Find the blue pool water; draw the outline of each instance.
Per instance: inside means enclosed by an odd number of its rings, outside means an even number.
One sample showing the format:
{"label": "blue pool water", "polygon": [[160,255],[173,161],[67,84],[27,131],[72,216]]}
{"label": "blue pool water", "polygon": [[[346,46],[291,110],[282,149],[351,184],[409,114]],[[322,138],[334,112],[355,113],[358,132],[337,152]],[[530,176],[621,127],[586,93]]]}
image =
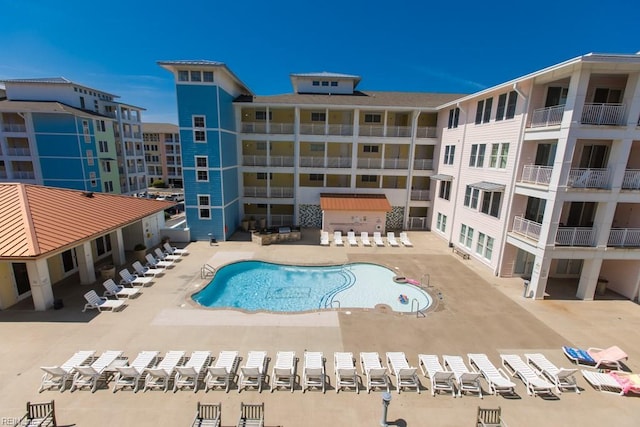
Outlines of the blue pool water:
{"label": "blue pool water", "polygon": [[[411,300],[416,299],[421,310],[431,306],[432,300],[427,293],[413,285],[394,282],[395,273],[389,269],[375,264],[361,263],[348,264],[341,266],[298,266],[282,265],[257,261],[243,261],[224,266],[217,271],[212,281],[192,297],[199,304],[206,307],[235,308],[251,311],[296,312],[336,307],[339,302],[341,308],[372,308],[379,304],[387,304],[396,312],[411,312]],[[399,300],[400,295],[407,296],[408,303],[404,304]]]}

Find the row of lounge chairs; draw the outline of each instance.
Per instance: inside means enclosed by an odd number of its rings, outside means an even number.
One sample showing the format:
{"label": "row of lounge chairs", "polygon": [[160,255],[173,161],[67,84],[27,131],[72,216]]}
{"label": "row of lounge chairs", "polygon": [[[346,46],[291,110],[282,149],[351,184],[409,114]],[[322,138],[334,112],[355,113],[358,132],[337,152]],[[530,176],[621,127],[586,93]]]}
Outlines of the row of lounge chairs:
{"label": "row of lounge chairs", "polygon": [[[408,248],[413,246],[406,232],[401,232],[399,236],[400,242],[399,244],[394,232],[388,232],[386,238],[388,245],[392,247],[399,247],[400,243]],[[369,238],[368,232],[361,232],[360,237],[360,243],[359,242],[354,232],[348,232],[347,235],[346,240],[349,246],[360,246],[361,242],[362,246],[372,246],[372,242]],[[386,246],[385,242],[380,232],[373,232],[373,245],[380,247]],[[333,236],[333,241],[335,246],[344,246],[345,242],[343,239],[342,232],[336,231]],[[321,246],[330,246],[329,236],[329,232],[325,231],[321,231]]]}
{"label": "row of lounge chairs", "polygon": [[89,291],[84,295],[86,302],[82,312],[91,309],[117,311],[123,307],[125,303],[122,299],[129,299],[140,295],[140,288],[151,285],[156,276],[163,274],[165,269],[172,267],[175,262],[188,253],[187,249],[178,249],[166,243],[163,246],[164,252],[159,248],[155,249],[156,258],[151,254],[146,254],[147,263],[145,267],[139,261],[135,261],[132,265],[134,272],[133,274],[126,268],[119,271],[120,281],[117,285],[113,279],[108,279],[102,284],[105,289],[102,297],[94,290]]}

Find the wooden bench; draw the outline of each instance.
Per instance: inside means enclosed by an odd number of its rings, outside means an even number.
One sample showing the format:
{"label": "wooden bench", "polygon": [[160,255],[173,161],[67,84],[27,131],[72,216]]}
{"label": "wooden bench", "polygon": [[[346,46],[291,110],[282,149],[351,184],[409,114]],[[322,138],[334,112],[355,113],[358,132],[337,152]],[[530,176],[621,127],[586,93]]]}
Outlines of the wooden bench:
{"label": "wooden bench", "polygon": [[490,408],[492,409],[482,408],[478,407],[477,418],[476,423],[477,427],[506,427],[506,425],[502,419],[501,414],[501,408],[499,407],[496,409]]}
{"label": "wooden bench", "polygon": [[55,427],[57,426],[55,415],[54,400],[50,402],[40,403],[35,403],[27,402],[26,407],[26,413],[14,426],[32,426]]}
{"label": "wooden bench", "polygon": [[456,246],[453,246],[453,253],[454,253],[460,256],[464,259],[466,260],[470,259],[470,255],[466,252],[460,248]]}

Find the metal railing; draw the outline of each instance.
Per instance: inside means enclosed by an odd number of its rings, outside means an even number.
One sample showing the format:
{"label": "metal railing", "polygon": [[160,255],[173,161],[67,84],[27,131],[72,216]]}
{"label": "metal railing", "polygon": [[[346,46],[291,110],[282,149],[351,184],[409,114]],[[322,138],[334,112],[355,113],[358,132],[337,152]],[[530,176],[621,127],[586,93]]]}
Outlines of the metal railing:
{"label": "metal railing", "polygon": [[430,200],[430,190],[411,190],[410,199],[413,200],[422,201],[426,201]]}
{"label": "metal railing", "polygon": [[263,134],[267,133],[266,128],[267,130],[266,123],[267,122],[242,122],[241,127],[242,132],[245,133],[254,133]]}
{"label": "metal railing", "polygon": [[331,135],[341,135],[346,136],[353,135],[353,125],[341,124],[329,124],[328,127],[328,134]]}
{"label": "metal railing", "polygon": [[416,138],[436,138],[437,134],[437,128],[435,127],[418,127],[416,131]]}
{"label": "metal railing", "polygon": [[581,124],[604,125],[624,125],[624,121],[625,105],[617,103],[585,103],[582,113],[581,120]]}
{"label": "metal railing", "polygon": [[609,181],[609,170],[602,168],[598,169],[584,168],[579,168],[575,169],[570,169],[569,176],[567,182],[567,187],[580,188],[607,188]]}
{"label": "metal railing", "polygon": [[271,187],[269,191],[269,193],[270,197],[277,198],[292,198],[293,196],[294,191],[293,187]]}
{"label": "metal railing", "polygon": [[433,159],[414,159],[413,165],[413,169],[420,170],[433,170]]}
{"label": "metal railing", "polygon": [[358,168],[367,169],[381,169],[382,167],[382,159],[380,158],[359,158],[357,161]]}
{"label": "metal railing", "polygon": [[300,166],[303,167],[324,167],[325,165],[325,158],[322,156],[301,156],[300,159]]}
{"label": "metal railing", "polygon": [[266,186],[260,187],[244,187],[243,189],[243,193],[244,197],[257,197],[266,198],[268,193],[267,188]]}
{"label": "metal railing", "polygon": [[416,318],[422,317],[426,317],[426,314],[422,311],[419,308],[419,302],[416,298],[412,298],[411,303],[411,312],[414,312],[414,305],[415,307]]}
{"label": "metal railing", "polygon": [[294,124],[292,123],[276,123],[272,122],[270,123],[269,124],[269,133],[272,134],[293,134],[294,132]]}
{"label": "metal railing", "polygon": [[640,170],[626,170],[624,176],[622,184],[622,189],[627,189],[640,190]]}
{"label": "metal railing", "polygon": [[267,156],[259,155],[261,156],[253,155],[243,155],[243,166],[266,166],[267,164]]}
{"label": "metal railing", "polygon": [[383,137],[384,135],[384,126],[378,125],[360,125],[359,130],[359,135],[362,136],[370,136]]}
{"label": "metal railing", "polygon": [[328,157],[327,160],[327,167],[332,168],[350,168],[352,163],[352,161],[351,157]]}
{"label": "metal railing", "polygon": [[557,232],[555,241],[556,245],[565,246],[593,246],[594,244],[596,232],[594,228],[582,227],[560,227]]}
{"label": "metal railing", "polygon": [[26,132],[26,125],[24,124],[20,124],[6,123],[2,125],[4,133],[5,132]]}
{"label": "metal railing", "polygon": [[389,137],[410,137],[411,135],[411,127],[409,126],[388,126],[387,129],[386,136]]}
{"label": "metal railing", "polygon": [[535,240],[538,240],[541,232],[541,228],[542,224],[526,219],[520,216],[514,217],[512,231],[514,232]]}
{"label": "metal railing", "polygon": [[555,106],[537,109],[533,111],[530,127],[543,127],[557,125],[561,123],[564,111],[565,105],[558,105],[560,106]]}
{"label": "metal railing", "polygon": [[394,159],[384,159],[383,166],[383,168],[388,169],[408,169],[409,164],[409,160],[407,159],[401,159],[398,158]]}
{"label": "metal railing", "polygon": [[531,165],[524,165],[523,170],[521,178],[521,182],[537,184],[548,185],[550,184],[551,177],[553,168],[549,166]]}
{"label": "metal railing", "polygon": [[634,228],[612,228],[610,232],[607,245],[613,247],[640,247],[640,229]]}
{"label": "metal railing", "polygon": [[326,133],[325,130],[326,128],[325,123],[300,123],[300,134],[315,135],[323,135]]}
{"label": "metal railing", "polygon": [[425,230],[428,228],[427,217],[408,217],[407,224],[407,229],[420,230]]}
{"label": "metal railing", "polygon": [[275,167],[292,167],[294,164],[294,157],[292,156],[269,156],[268,159],[269,165]]}
{"label": "metal railing", "polygon": [[201,279],[206,279],[211,277],[215,274],[216,270],[215,267],[212,266],[207,263],[205,263],[201,268]]}
{"label": "metal railing", "polygon": [[7,149],[7,155],[14,156],[30,156],[30,148],[28,147],[10,147],[8,148]]}

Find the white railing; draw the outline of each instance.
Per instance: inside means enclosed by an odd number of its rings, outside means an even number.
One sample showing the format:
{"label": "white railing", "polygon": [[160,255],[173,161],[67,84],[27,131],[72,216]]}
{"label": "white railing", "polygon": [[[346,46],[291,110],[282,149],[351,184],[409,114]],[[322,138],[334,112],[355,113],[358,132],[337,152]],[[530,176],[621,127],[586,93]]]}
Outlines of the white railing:
{"label": "white railing", "polygon": [[559,106],[555,106],[538,109],[534,110],[532,117],[531,123],[530,127],[543,127],[557,125],[561,123],[564,111],[564,104]]}
{"label": "white railing", "polygon": [[271,217],[270,225],[273,226],[277,226],[292,225],[293,221],[293,215],[279,214],[272,214]]}
{"label": "white railing", "polygon": [[294,164],[294,158],[291,156],[269,156],[269,164],[270,166],[279,167],[292,167]]}
{"label": "white railing", "polygon": [[326,127],[325,128],[325,123],[300,123],[300,134],[317,135],[324,135]]}
{"label": "white railing", "polygon": [[382,166],[386,169],[408,169],[409,164],[409,160],[407,159],[385,159],[384,162],[384,166]]}
{"label": "white railing", "polygon": [[277,198],[292,198],[293,196],[294,191],[293,187],[271,187],[269,192],[270,196],[270,197]]}
{"label": "white railing", "polygon": [[341,135],[348,136],[353,134],[353,125],[337,124],[329,124],[328,127],[328,134],[331,135]]}
{"label": "white railing", "polygon": [[437,128],[433,127],[418,127],[416,133],[416,137],[419,138],[436,138],[437,134]]}
{"label": "white railing", "polygon": [[272,134],[293,134],[294,132],[294,124],[292,123],[277,123],[271,122],[269,125],[269,133]]}
{"label": "white railing", "polygon": [[382,159],[378,158],[359,158],[357,162],[358,168],[367,169],[381,169],[382,165]]}
{"label": "white railing", "polygon": [[266,166],[267,164],[267,156],[247,155],[243,155],[243,165],[246,166]]}
{"label": "white railing", "polygon": [[555,241],[556,245],[565,246],[593,246],[595,238],[595,228],[577,227],[560,227],[557,232]]}
{"label": "white railing", "polygon": [[265,186],[263,187],[244,187],[243,193],[245,198],[246,197],[255,197],[266,198],[268,193],[267,192],[267,187]]}
{"label": "white railing", "polygon": [[350,168],[351,166],[352,160],[351,162],[351,157],[328,157],[327,160],[327,167],[332,168]]}
{"label": "white railing", "polygon": [[608,246],[617,247],[640,247],[640,229],[626,228],[620,229],[611,229],[608,241]]}
{"label": "white railing", "polygon": [[411,200],[425,201],[430,200],[430,190],[411,190],[411,192],[410,196]]}
{"label": "white railing", "polygon": [[609,170],[603,168],[599,169],[581,168],[576,169],[571,169],[569,175],[567,182],[567,187],[580,188],[607,188],[609,180]]}
{"label": "white railing", "polygon": [[582,112],[581,122],[582,124],[603,125],[624,125],[625,104],[618,104],[586,103]]}
{"label": "white railing", "polygon": [[300,159],[300,167],[324,167],[324,157],[318,156],[301,156]]}
{"label": "white railing", "polygon": [[526,219],[520,216],[516,216],[514,219],[512,230],[514,232],[536,240],[538,240],[540,235],[541,229],[542,224]]}
{"label": "white railing", "polygon": [[10,147],[8,148],[7,149],[7,154],[13,156],[30,156],[30,149],[27,147]]}
{"label": "white railing", "polygon": [[549,185],[550,183],[553,168],[548,166],[530,165],[524,165],[522,175],[521,182],[531,183],[536,184]]}
{"label": "white railing", "polygon": [[414,159],[413,166],[414,169],[419,170],[433,170],[433,159]]}
{"label": "white railing", "polygon": [[411,135],[411,127],[409,126],[388,126],[387,129],[387,137],[410,137]]}
{"label": "white railing", "polygon": [[6,132],[26,132],[26,125],[24,124],[16,124],[7,123],[3,124],[3,131]]}
{"label": "white railing", "polygon": [[631,189],[636,190],[640,189],[640,170],[626,170],[624,176],[622,185],[622,189]]}
{"label": "white railing", "polygon": [[373,136],[380,137],[384,136],[384,126],[376,125],[360,125],[359,130],[359,135],[362,136]]}
{"label": "white railing", "polygon": [[13,171],[12,175],[14,179],[35,179],[35,172],[33,171]]}
{"label": "white railing", "polygon": [[254,133],[263,134],[267,133],[266,130],[266,122],[243,122],[241,128],[243,133]]}
{"label": "white railing", "polygon": [[423,230],[428,228],[427,218],[425,217],[408,217],[407,226],[408,229],[419,229]]}

